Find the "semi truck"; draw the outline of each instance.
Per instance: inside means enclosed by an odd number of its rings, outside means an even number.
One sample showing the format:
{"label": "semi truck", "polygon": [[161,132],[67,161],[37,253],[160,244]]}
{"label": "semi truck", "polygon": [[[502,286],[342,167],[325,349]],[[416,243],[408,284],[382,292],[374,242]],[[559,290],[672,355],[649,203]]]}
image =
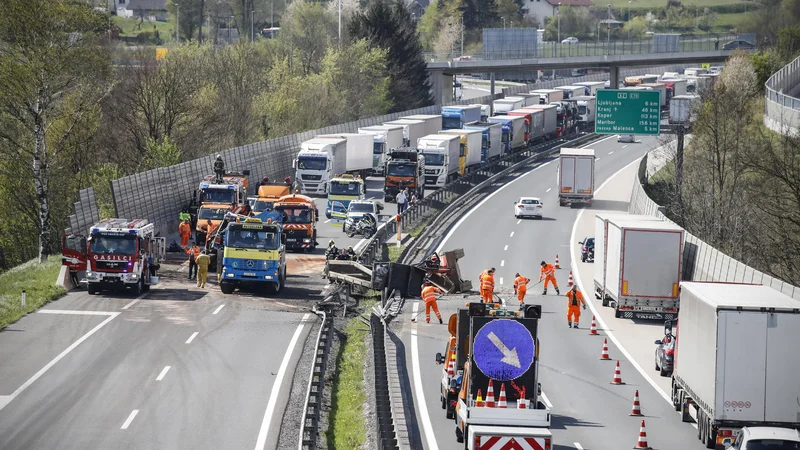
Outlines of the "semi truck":
{"label": "semi truck", "polygon": [[236,289],[246,285],[257,286],[265,286],[270,294],[279,294],[285,284],[286,276],[285,241],[286,237],[281,222],[263,221],[257,218],[228,214],[226,218],[226,223],[222,225],[224,228],[222,255],[218,258],[221,262],[219,286],[222,294],[232,294]]}
{"label": "semi truck", "polygon": [[404,146],[404,127],[397,125],[377,125],[358,129],[358,133],[371,135],[373,139],[373,157],[372,174],[382,176],[385,168],[386,153],[388,149],[400,147]]}
{"label": "semi truck", "polygon": [[491,107],[490,105],[482,104],[473,104],[469,106],[480,106],[481,110],[481,117],[480,121],[484,121],[485,122],[487,118],[491,115]]}
{"label": "semi truck", "polygon": [[640,76],[630,76],[624,78],[624,86],[628,87],[633,86],[637,86],[646,83],[654,83],[658,82],[659,75],[642,75]]}
{"label": "semi truck", "polygon": [[463,129],[464,125],[470,122],[479,121],[481,117],[481,107],[478,105],[460,105],[456,106],[446,106],[441,109],[441,130],[458,129]]}
{"label": "semi truck", "polygon": [[682,282],[680,286],[680,310],[675,334],[674,367],[672,375],[672,401],[683,422],[697,422],[697,437],[707,448],[722,450],[735,443],[737,432],[743,427],[773,427],[800,429],[800,364],[796,344],[800,338],[800,302],[768,286],[725,283]]}
{"label": "semi truck", "polygon": [[656,91],[660,92],[660,105],[661,109],[667,108],[668,104],[668,97],[667,88],[666,84],[662,83],[644,83],[639,85],[640,87],[651,88]]}
{"label": "semi truck", "polygon": [[486,162],[500,157],[503,153],[502,142],[502,125],[494,122],[472,122],[465,126],[464,130],[479,130],[482,134],[481,157],[481,162]]}
{"label": "semi truck", "polygon": [[596,96],[598,90],[603,89],[606,83],[602,81],[598,81],[594,82],[578,82],[573,85],[576,86],[584,86],[584,95],[589,96]]}
{"label": "semi truck", "polygon": [[[393,121],[385,122],[384,125],[389,126],[403,126],[403,142],[402,146],[405,147],[416,145],[417,140],[421,137],[425,135],[426,124],[423,120],[400,119]],[[392,148],[391,146],[386,148]]]}
{"label": "semi truck", "polygon": [[564,137],[577,130],[577,124],[578,118],[577,109],[577,105],[571,101],[567,100],[564,100],[550,104],[556,107],[556,137]]}
{"label": "semi truck", "polygon": [[293,163],[296,173],[295,178],[301,193],[325,195],[331,178],[346,173],[360,175],[363,179],[371,173],[373,166],[373,140],[370,135],[350,133],[333,135],[322,135],[302,143],[301,149]]}
{"label": "semi truck", "polygon": [[567,100],[577,96],[585,95],[585,86],[559,86],[554,88],[554,89],[558,90],[562,90],[564,94],[563,95],[562,100]]}
{"label": "semi truck", "polygon": [[[424,131],[421,135],[426,135],[435,134],[442,129],[442,115],[430,115],[420,114],[418,115],[407,116],[399,118],[402,120],[419,120],[424,122],[425,126]],[[416,145],[416,141],[411,140],[409,145],[412,146]]]}
{"label": "semi truck", "polygon": [[530,91],[530,93],[539,95],[539,104],[546,105],[562,100],[564,95],[564,91],[560,89],[541,89],[537,90]]}
{"label": "semi truck", "polygon": [[146,219],[136,219],[110,218],[102,220],[90,227],[87,242],[87,254],[86,280],[89,295],[93,295],[103,290],[120,290],[128,288],[137,297],[159,282],[158,278],[151,270],[151,263],[156,264],[165,260],[166,253],[166,238],[155,236],[154,224]]}
{"label": "semi truck", "polygon": [[463,155],[459,160],[459,173],[467,173],[471,171],[473,167],[477,167],[481,164],[482,144],[483,138],[481,130],[468,130],[461,129],[457,130],[443,130],[438,133],[442,135],[456,135],[460,136],[460,141],[463,151]]}
{"label": "semi truck", "polygon": [[596,97],[590,96],[577,96],[573,99],[577,101],[578,115],[578,124],[581,129],[588,130],[593,130],[596,116]]}
{"label": "semi truck", "polygon": [[505,98],[520,98],[524,99],[523,107],[539,104],[539,94],[533,94],[529,92],[527,93],[521,92]]}
{"label": "semi truck", "polygon": [[419,149],[411,147],[390,150],[384,184],[384,200],[388,202],[394,201],[398,192],[402,189],[408,188],[409,195],[416,194],[419,199],[422,199],[424,195],[424,185],[425,159]]}
{"label": "semi truck", "polygon": [[495,100],[493,103],[494,114],[497,115],[504,114],[512,110],[518,109],[523,107],[526,99],[520,98],[515,98],[506,98]]}
{"label": "semi truck", "polygon": [[[541,385],[539,381],[539,358],[538,321],[541,317],[541,305],[527,305],[519,311],[511,311],[486,303],[468,303],[465,314],[462,309],[448,320],[448,330],[455,339],[456,360],[463,360],[461,376],[450,382],[458,394],[455,404],[456,442],[463,443],[466,450],[479,450],[491,448],[520,449],[524,448],[543,449],[553,448],[553,437],[550,429],[552,413],[541,399]],[[505,393],[505,405],[499,405],[501,392]],[[437,353],[436,360],[441,363],[445,357]],[[505,350],[513,353],[513,357],[507,357]],[[494,392],[493,397],[487,397],[490,389]]]}
{"label": "semi truck", "polygon": [[666,84],[668,89],[671,90],[671,98],[679,95],[685,95],[687,92],[686,88],[687,86],[687,79],[679,79],[669,78],[667,79],[662,79],[662,83]]}
{"label": "semi truck", "polygon": [[684,230],[673,223],[662,221],[640,220],[613,217],[607,220],[607,232],[605,242],[605,284],[599,294],[603,304],[614,306],[616,318],[664,320],[675,320],[678,312],[678,289],[681,278]]}
{"label": "semi truck", "polygon": [[460,175],[464,174],[463,170],[459,171],[461,166],[460,162],[462,154],[461,137],[458,135],[451,135],[435,134],[422,137],[418,140],[417,146],[418,150],[422,152],[425,160],[425,175],[424,182],[425,186],[442,187],[450,181]]}
{"label": "semi truck", "polygon": [[259,185],[257,189],[257,195],[250,204],[251,210],[254,214],[272,210],[275,202],[281,197],[291,193],[291,188],[284,183],[271,183],[266,185]]}
{"label": "semi truck", "polygon": [[543,109],[544,115],[544,131],[543,131],[545,139],[551,139],[556,138],[558,121],[557,112],[558,109],[556,105],[545,104],[547,105],[536,105],[529,108]]}
{"label": "semi truck", "polygon": [[291,194],[280,198],[274,205],[274,211],[281,214],[286,248],[295,251],[302,251],[313,252],[317,245],[316,224],[319,220],[319,214],[313,199],[307,196],[296,194]]}
{"label": "semi truck", "polygon": [[559,188],[558,195],[560,206],[583,204],[591,205],[594,193],[595,153],[593,149],[587,149],[561,148],[558,163],[558,184]]}
{"label": "semi truck", "polygon": [[501,141],[503,144],[504,153],[509,153],[518,151],[526,147],[525,135],[524,131],[525,123],[524,117],[518,116],[499,115],[488,118],[488,122],[501,124]]}
{"label": "semi truck", "polygon": [[692,113],[693,109],[699,101],[699,96],[692,94],[687,95],[681,95],[673,97],[670,103],[669,124],[689,124],[692,118]]}
{"label": "semi truck", "polygon": [[524,118],[523,127],[524,141],[526,145],[533,141],[537,136],[538,133],[540,137],[542,128],[540,123],[538,128],[539,132],[537,133],[537,127],[535,126],[534,122],[537,118],[537,113],[540,117],[538,119],[543,120],[543,115],[540,110],[524,109],[518,109],[507,112],[505,116],[518,116]]}

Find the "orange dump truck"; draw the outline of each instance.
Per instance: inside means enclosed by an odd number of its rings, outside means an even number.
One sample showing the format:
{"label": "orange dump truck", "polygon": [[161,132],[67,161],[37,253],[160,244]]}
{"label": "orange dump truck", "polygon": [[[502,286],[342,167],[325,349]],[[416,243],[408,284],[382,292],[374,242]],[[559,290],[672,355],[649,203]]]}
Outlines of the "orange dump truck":
{"label": "orange dump truck", "polygon": [[298,194],[286,195],[278,199],[273,206],[273,210],[283,215],[283,227],[286,238],[286,248],[293,250],[303,250],[311,252],[315,249],[318,244],[316,240],[316,223],[319,219],[318,211],[313,199],[307,196]]}
{"label": "orange dump truck", "polygon": [[274,205],[280,198],[291,194],[290,188],[284,183],[273,183],[275,184],[262,185],[258,186],[257,197],[252,203],[251,208],[254,214],[274,209]]}

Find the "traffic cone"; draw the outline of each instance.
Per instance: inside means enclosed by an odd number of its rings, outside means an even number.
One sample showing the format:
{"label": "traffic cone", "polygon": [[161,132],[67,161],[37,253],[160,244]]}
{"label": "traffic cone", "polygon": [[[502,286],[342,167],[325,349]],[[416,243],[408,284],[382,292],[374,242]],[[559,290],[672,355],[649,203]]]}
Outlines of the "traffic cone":
{"label": "traffic cone", "polygon": [[598,335],[596,320],[594,314],[593,316],[591,326],[589,334],[592,335]]}
{"label": "traffic cone", "polygon": [[494,408],[495,404],[493,386],[492,380],[490,378],[488,386],[485,404],[485,407]]}
{"label": "traffic cone", "polygon": [[555,258],[555,269],[560,269],[559,259],[558,254],[557,254]]}
{"label": "traffic cone", "polygon": [[455,363],[456,355],[455,351],[453,351],[449,360],[447,371],[447,374],[448,378],[453,378],[455,375]]}
{"label": "traffic cone", "polygon": [[507,402],[505,388],[505,383],[501,384],[501,388],[497,405],[498,408],[507,408]]}
{"label": "traffic cone", "polygon": [[651,449],[648,444],[646,434],[645,422],[646,421],[642,420],[638,440],[634,449]]}
{"label": "traffic cone", "polygon": [[640,401],[639,399],[638,388],[635,392],[635,394],[633,402],[632,411],[629,416],[641,416],[643,415],[641,411]]}
{"label": "traffic cone", "polygon": [[614,374],[614,377],[611,383],[611,384],[620,385],[624,384],[621,377],[620,365],[619,361],[617,361]]}
{"label": "traffic cone", "polygon": [[608,352],[607,339],[604,338],[604,342],[600,359],[603,360],[610,360],[609,354]]}
{"label": "traffic cone", "polygon": [[518,400],[518,409],[526,409],[528,408],[527,399],[521,398],[519,399]]}
{"label": "traffic cone", "polygon": [[482,393],[481,389],[478,389],[477,395],[475,403],[475,407],[483,407],[484,405],[484,403],[482,397]]}
{"label": "traffic cone", "polygon": [[570,271],[568,281],[568,287],[572,287],[574,283],[573,282],[573,277],[571,269]]}

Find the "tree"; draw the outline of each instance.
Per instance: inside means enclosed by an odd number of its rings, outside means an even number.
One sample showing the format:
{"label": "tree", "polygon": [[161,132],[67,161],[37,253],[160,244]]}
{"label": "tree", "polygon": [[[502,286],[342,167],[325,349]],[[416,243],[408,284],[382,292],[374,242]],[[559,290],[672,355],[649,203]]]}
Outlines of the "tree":
{"label": "tree", "polygon": [[439,31],[436,41],[433,47],[434,51],[438,54],[446,54],[451,55],[455,52],[455,47],[461,39],[461,27],[456,23],[450,22],[445,24]]}
{"label": "tree", "polygon": [[761,91],[763,89],[765,84],[769,77],[782,67],[783,65],[781,58],[778,53],[772,50],[766,50],[768,51],[751,54],[750,57],[750,61],[755,71],[757,78],[757,85]]}
{"label": "tree", "polygon": [[58,187],[50,185],[56,175],[51,164],[57,163],[71,147],[72,134],[87,125],[86,121],[97,110],[99,102],[107,93],[111,68],[109,53],[98,45],[99,36],[104,33],[108,23],[107,18],[94,10],[90,4],[65,0],[4,0],[0,5],[0,113],[4,126],[0,126],[0,140],[5,141],[3,158],[17,162],[27,160],[32,171],[17,174],[24,180],[32,181],[36,199],[39,248],[39,260],[43,262],[53,250],[51,192]]}
{"label": "tree", "polygon": [[568,5],[560,7],[560,27],[559,24],[559,18],[555,16],[550,17],[545,28],[545,40],[553,41],[557,40],[560,28],[560,35],[562,39],[568,36],[572,36],[581,39],[587,38],[592,30],[591,17],[588,10],[582,7],[574,8]]}
{"label": "tree", "polygon": [[343,95],[347,103],[341,122],[352,121],[362,118],[385,114],[391,107],[389,96],[390,79],[387,69],[387,51],[381,48],[370,48],[367,39],[362,39],[342,48],[330,48],[323,62],[324,71],[331,73],[331,79],[334,89]]}
{"label": "tree", "polygon": [[629,21],[625,23],[624,30],[623,30],[626,35],[630,35],[631,38],[636,39],[640,38],[644,35],[647,30],[647,18],[640,16],[636,16]]}
{"label": "tree", "polygon": [[330,42],[332,37],[337,34],[337,23],[336,18],[326,11],[321,4],[301,0],[290,3],[286,18],[278,35],[278,40],[289,61],[290,67],[297,61],[304,75],[319,72],[321,61]]}
{"label": "tree", "polygon": [[[527,9],[524,7],[525,3],[521,0],[496,0],[496,14],[497,18],[495,23],[493,25],[497,26],[502,25],[503,20],[500,18],[505,18],[507,21],[520,24],[523,24],[526,20]],[[534,23],[538,23],[537,21],[533,21]]]}
{"label": "tree", "polygon": [[202,41],[202,28],[205,17],[205,0],[167,0],[166,6],[169,13],[173,16],[179,16],[177,21],[180,27],[178,31],[181,36],[185,39],[192,40],[195,30],[198,30],[198,41]]}
{"label": "tree", "polygon": [[495,0],[462,0],[463,4],[463,15],[464,27],[469,30],[480,30],[487,27],[495,25],[499,19],[497,12],[497,6]]}
{"label": "tree", "polygon": [[387,67],[392,80],[390,87],[390,100],[393,105],[392,111],[404,111],[428,105],[433,103],[430,92],[430,84],[427,73],[427,67],[412,16],[402,0],[394,0],[394,4],[386,0],[375,0],[365,10],[355,15],[349,28],[352,38],[365,38],[373,45],[387,50]]}

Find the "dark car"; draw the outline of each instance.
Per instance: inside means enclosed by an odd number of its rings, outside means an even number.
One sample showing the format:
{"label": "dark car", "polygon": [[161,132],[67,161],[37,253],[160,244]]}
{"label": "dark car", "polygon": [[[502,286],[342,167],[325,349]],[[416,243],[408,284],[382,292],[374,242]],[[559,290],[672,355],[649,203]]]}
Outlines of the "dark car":
{"label": "dark car", "polygon": [[743,40],[734,40],[729,42],[728,42],[723,45],[723,50],[747,49],[755,49],[755,45],[747,41]]}
{"label": "dark car", "polygon": [[594,262],[594,253],[595,237],[587,237],[582,241],[578,243],[582,245],[581,252],[581,262]]}
{"label": "dark car", "polygon": [[663,339],[654,341],[657,346],[655,353],[655,370],[659,371],[661,376],[671,376],[674,366],[674,354],[676,338],[670,334],[666,334]]}

